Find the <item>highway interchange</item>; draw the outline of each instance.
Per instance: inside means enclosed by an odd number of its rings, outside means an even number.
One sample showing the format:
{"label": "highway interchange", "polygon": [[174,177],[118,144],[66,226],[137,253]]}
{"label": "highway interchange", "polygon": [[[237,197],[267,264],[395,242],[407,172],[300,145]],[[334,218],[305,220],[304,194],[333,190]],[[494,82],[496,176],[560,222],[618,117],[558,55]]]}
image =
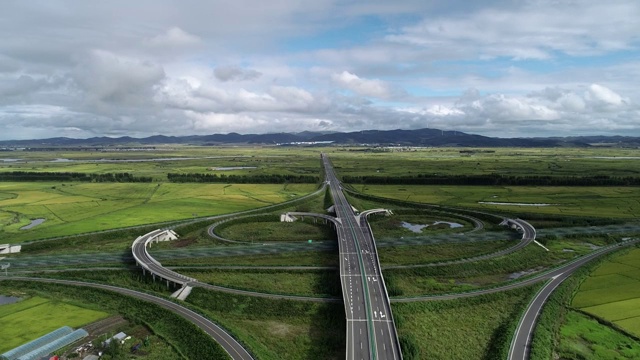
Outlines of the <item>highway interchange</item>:
{"label": "highway interchange", "polygon": [[[365,212],[359,217],[348,202],[338,179],[328,158],[322,155],[326,178],[334,203],[335,218],[325,215],[319,215],[334,224],[338,237],[340,275],[347,327],[346,342],[346,359],[401,359],[402,355],[390,305],[391,302],[404,302],[446,300],[479,295],[508,290],[546,280],[545,284],[532,300],[519,322],[509,352],[509,360],[529,360],[529,347],[537,318],[546,300],[557,286],[581,266],[596,258],[624,246],[635,244],[637,240],[627,241],[623,243],[605,247],[545,272],[504,285],[492,288],[462,293],[389,299],[377,254],[377,247]],[[179,304],[156,296],[114,286],[74,281],[17,277],[12,276],[1,279],[27,281],[42,281],[77,286],[89,286],[113,291],[157,304],[181,315],[202,329],[221,345],[233,359],[252,359],[251,354],[235,339],[211,321]],[[335,302],[340,299],[270,294],[228,288],[202,283],[163,266],[148,253],[147,246],[167,230],[158,229],[136,239],[131,248],[136,263],[152,275],[181,286],[196,286],[243,295],[302,301]],[[493,253],[466,259],[434,264],[418,264],[409,266],[435,266],[477,261],[508,254],[523,248],[535,240],[536,230],[523,219],[505,219],[522,231],[522,238],[516,245]],[[482,221],[468,215],[461,215],[474,223],[476,231],[482,228]],[[223,241],[227,241],[215,234],[213,225],[209,229],[210,235]],[[319,214],[299,213],[291,215],[306,216],[317,216]],[[235,214],[235,216],[248,216],[252,211]],[[211,220],[224,219],[226,216],[210,217]]]}
{"label": "highway interchange", "polygon": [[352,208],[341,189],[340,183],[328,158],[324,154],[322,157],[327,181],[332,195],[336,217],[341,222],[337,225],[340,265],[340,274],[347,324],[347,334],[346,359],[401,359],[402,357],[396,330],[391,311],[390,302],[381,272],[376,246],[365,216],[357,218]]}

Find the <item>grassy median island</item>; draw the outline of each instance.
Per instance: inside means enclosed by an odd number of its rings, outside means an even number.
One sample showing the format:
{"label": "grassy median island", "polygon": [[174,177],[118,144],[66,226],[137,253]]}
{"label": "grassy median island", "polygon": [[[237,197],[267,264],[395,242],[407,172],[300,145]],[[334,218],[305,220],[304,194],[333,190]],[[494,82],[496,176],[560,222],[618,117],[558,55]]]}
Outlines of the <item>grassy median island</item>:
{"label": "grassy median island", "polygon": [[245,290],[268,293],[320,297],[342,297],[339,274],[338,270],[283,270],[261,269],[251,270],[199,269],[200,270],[182,269],[179,273],[195,278],[200,281],[214,285]]}
{"label": "grassy median island", "polygon": [[330,224],[325,224],[323,219],[319,219],[315,223],[313,218],[307,217],[304,221],[300,220],[293,222],[280,222],[278,215],[271,215],[258,218],[249,217],[240,220],[225,222],[216,227],[215,232],[222,237],[231,240],[250,242],[290,241],[327,240],[336,240],[336,233]]}
{"label": "grassy median island", "polygon": [[228,329],[260,359],[338,359],[344,357],[346,326],[343,304],[324,304],[284,300],[277,300],[222,293],[195,287],[186,301],[198,307],[213,319]]}
{"label": "grassy median island", "polygon": [[537,291],[538,285],[492,294],[446,301],[432,301],[409,303],[393,303],[392,307],[405,360],[422,359],[495,359],[506,358],[512,333],[515,329],[520,314],[526,306],[530,298]]}
{"label": "grassy median island", "polygon": [[337,249],[334,251],[313,251],[285,252],[276,254],[260,255],[230,256],[204,257],[196,257],[180,258],[161,260],[164,266],[248,266],[323,266],[338,267],[338,256]]}
{"label": "grassy median island", "polygon": [[474,226],[469,220],[455,217],[449,214],[439,214],[413,210],[401,210],[395,211],[393,216],[373,215],[369,216],[369,220],[372,231],[377,239],[422,235],[428,235],[446,233],[452,233],[467,232],[473,230]]}
{"label": "grassy median island", "polygon": [[[578,239],[559,239],[547,243],[549,252],[533,243],[511,254],[489,259],[456,264],[430,267],[397,268],[384,270],[385,279],[392,283],[394,296],[416,296],[430,294],[437,294],[470,290],[502,283],[545,270],[592,251],[591,244]],[[600,245],[599,238],[589,239]]]}
{"label": "grassy median island", "polygon": [[469,258],[492,253],[514,246],[517,242],[506,240],[497,240],[495,241],[486,241],[470,243],[456,243],[425,245],[406,245],[382,247],[378,247],[378,253],[380,262],[382,267],[389,266],[423,264],[432,263]]}

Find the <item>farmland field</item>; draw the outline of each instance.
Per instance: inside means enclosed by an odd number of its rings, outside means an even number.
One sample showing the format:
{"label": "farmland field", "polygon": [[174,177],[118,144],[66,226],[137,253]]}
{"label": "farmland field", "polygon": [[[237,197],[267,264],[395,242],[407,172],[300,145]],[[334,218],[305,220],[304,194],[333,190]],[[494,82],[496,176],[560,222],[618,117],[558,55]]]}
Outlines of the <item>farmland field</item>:
{"label": "farmland field", "polygon": [[597,175],[620,176],[638,176],[640,172],[638,165],[637,151],[631,149],[577,148],[495,148],[489,149],[449,148],[425,148],[406,151],[359,149],[353,148],[346,150],[338,150],[328,151],[337,172],[339,176],[351,175],[356,176],[401,176],[423,174],[444,174],[448,175],[473,174],[529,175],[574,176],[590,176]]}
{"label": "farmland field", "polygon": [[561,359],[569,359],[576,358],[588,360],[609,360],[627,359],[631,360],[640,358],[640,343],[608,327],[601,325],[597,321],[575,311],[568,311],[565,322],[560,329],[560,339],[558,344],[556,350]]}
{"label": "farmland field", "polygon": [[[0,182],[0,194],[14,194],[16,197],[0,200],[0,233],[7,242],[12,242],[59,236],[138,225],[234,212],[273,204],[293,199],[313,191],[317,186],[310,184],[273,185],[269,184],[182,184],[164,183],[160,184],[122,183],[26,183]],[[46,222],[29,230],[19,230],[35,218],[45,218]]]}
{"label": "farmland field", "polygon": [[[608,217],[640,219],[640,188],[636,187],[543,187],[521,186],[432,186],[410,185],[356,185],[355,189],[367,194],[401,200],[459,207],[469,207],[488,211],[507,212],[514,214],[539,213],[577,216]],[[486,204],[491,202],[512,204],[514,205],[498,205]],[[543,204],[545,205],[520,206],[521,203],[528,204]]]}
{"label": "farmland field", "polygon": [[[175,146],[177,147],[159,147],[153,151],[101,152],[62,151],[40,152],[21,152],[0,154],[0,172],[15,171],[54,172],[75,172],[100,174],[118,172],[126,172],[139,176],[151,177],[157,181],[167,181],[166,173],[205,173],[223,175],[290,174],[300,175],[309,174],[317,175],[320,170],[317,152],[301,149],[291,149],[267,147],[216,147],[215,150],[205,147]],[[18,158],[20,161],[3,162],[1,157]],[[228,168],[233,170],[215,170]]]}
{"label": "farmland field", "polygon": [[69,326],[75,329],[108,316],[108,313],[83,308],[67,303],[50,300],[38,297],[34,297],[12,304],[0,306],[0,323],[6,324],[0,327],[0,338],[4,340],[0,344],[0,354],[24,343],[35,339],[63,326]]}
{"label": "farmland field", "polygon": [[627,253],[610,259],[604,262],[592,272],[580,287],[572,302],[573,306],[593,315],[611,322],[635,335],[640,337],[640,249],[635,248]]}

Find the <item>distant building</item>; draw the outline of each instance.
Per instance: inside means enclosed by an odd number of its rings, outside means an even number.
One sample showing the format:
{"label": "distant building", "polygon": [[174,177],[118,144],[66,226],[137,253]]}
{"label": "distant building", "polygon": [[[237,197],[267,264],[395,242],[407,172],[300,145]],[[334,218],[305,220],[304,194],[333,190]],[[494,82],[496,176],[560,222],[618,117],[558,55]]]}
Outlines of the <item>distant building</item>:
{"label": "distant building", "polygon": [[102,347],[107,347],[110,343],[111,341],[115,339],[115,340],[120,342],[124,340],[127,336],[125,333],[121,332],[119,333],[118,333],[109,339],[105,340],[102,345],[104,346]]}

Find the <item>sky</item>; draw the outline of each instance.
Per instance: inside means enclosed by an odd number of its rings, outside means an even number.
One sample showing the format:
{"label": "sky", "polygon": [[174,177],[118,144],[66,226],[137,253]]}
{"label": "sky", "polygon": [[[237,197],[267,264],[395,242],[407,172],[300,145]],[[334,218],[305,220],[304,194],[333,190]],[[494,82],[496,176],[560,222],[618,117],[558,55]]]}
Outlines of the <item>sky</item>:
{"label": "sky", "polygon": [[265,133],[311,131],[344,131],[433,128],[502,137],[605,135],[640,136],[640,3],[636,0],[392,0],[248,0],[166,1],[162,0],[110,1],[33,0],[0,1],[0,140],[100,136],[201,135],[219,133]]}

